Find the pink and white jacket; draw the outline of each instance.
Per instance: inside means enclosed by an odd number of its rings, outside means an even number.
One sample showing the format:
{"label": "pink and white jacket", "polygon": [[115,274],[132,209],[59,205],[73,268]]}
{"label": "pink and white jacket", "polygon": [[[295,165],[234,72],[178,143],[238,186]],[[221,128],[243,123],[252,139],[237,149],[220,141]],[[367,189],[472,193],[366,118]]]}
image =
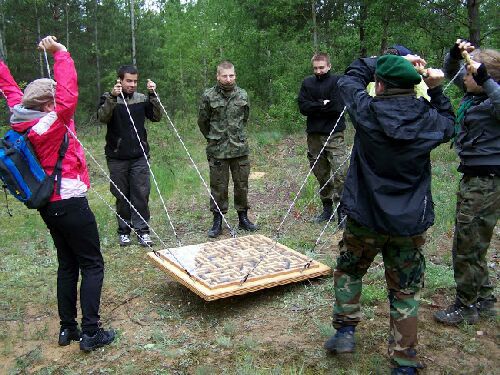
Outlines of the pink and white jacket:
{"label": "pink and white jacket", "polygon": [[[54,168],[57,161],[59,148],[67,131],[65,123],[76,136],[75,124],[73,118],[78,103],[78,92],[77,75],[74,63],[69,52],[65,51],[56,51],[54,55],[54,78],[57,83],[55,93],[56,106],[54,111],[48,113],[25,109],[21,104],[23,94],[11,74],[6,64],[0,60],[0,88],[3,92],[12,113],[11,120],[11,126],[15,131],[24,132],[31,128],[28,137],[41,164],[47,174],[52,174]],[[74,197],[83,197],[90,186],[88,171],[83,148],[77,140],[68,132],[69,145],[62,164],[62,174],[60,195],[55,190],[50,199],[51,202]]]}

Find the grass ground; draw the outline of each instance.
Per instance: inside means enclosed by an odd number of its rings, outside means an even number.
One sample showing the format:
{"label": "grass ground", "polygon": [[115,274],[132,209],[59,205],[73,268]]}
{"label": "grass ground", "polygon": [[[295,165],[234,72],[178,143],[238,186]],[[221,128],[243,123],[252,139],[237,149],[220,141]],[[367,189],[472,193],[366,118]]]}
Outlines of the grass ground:
{"label": "grass ground", "polygon": [[[58,322],[55,289],[57,263],[53,243],[37,212],[26,209],[9,197],[13,217],[9,217],[5,209],[0,209],[0,227],[3,233],[0,248],[0,374],[91,374],[104,373],[137,374],[388,374],[387,344],[388,312],[382,261],[378,257],[366,277],[362,298],[364,319],[357,329],[358,349],[356,354],[334,358],[323,351],[322,344],[333,331],[330,320],[333,297],[333,279],[328,277],[213,302],[205,302],[155,268],[147,261],[144,249],[136,245],[123,249],[117,245],[115,217],[96,193],[113,206],[106,179],[88,155],[93,191],[88,195],[98,222],[106,268],[101,314],[105,326],[118,330],[117,340],[110,346],[89,354],[81,354],[76,344],[62,348],[57,346]],[[447,328],[432,322],[432,313],[446,306],[453,298],[453,277],[450,254],[456,189],[458,181],[455,155],[445,144],[433,153],[433,190],[437,221],[430,231],[426,250],[428,264],[419,320],[419,352],[428,367],[423,374],[495,374],[499,369],[498,320],[482,320],[474,326],[463,325],[457,328]],[[266,173],[261,179],[251,180],[249,198],[253,206],[250,216],[262,227],[259,233],[272,237],[307,172],[305,137],[303,133],[288,135],[266,131],[264,125],[250,135],[252,150],[252,170]],[[150,128],[153,170],[179,236],[185,245],[207,242],[206,234],[211,218],[205,191],[181,146],[165,122]],[[283,243],[303,253],[310,253],[322,227],[310,222],[319,209],[315,182],[311,177],[284,227]],[[205,178],[207,173],[204,145],[194,120],[183,120],[177,125]],[[151,197],[152,225],[169,247],[177,246],[157,192],[153,191]],[[334,267],[340,235],[328,229],[315,250],[319,259]],[[94,128],[80,132],[81,140],[103,166],[103,131]],[[490,250],[491,277],[498,280],[500,237],[498,226]],[[237,220],[236,212],[229,212],[228,218],[233,225]]]}

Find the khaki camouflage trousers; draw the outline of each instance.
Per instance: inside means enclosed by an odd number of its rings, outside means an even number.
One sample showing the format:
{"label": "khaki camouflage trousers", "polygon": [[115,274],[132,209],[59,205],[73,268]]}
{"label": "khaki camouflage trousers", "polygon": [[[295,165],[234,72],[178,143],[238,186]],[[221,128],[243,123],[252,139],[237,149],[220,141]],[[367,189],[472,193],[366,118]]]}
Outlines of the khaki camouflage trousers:
{"label": "khaki camouflage trousers", "polygon": [[486,258],[494,228],[500,216],[500,176],[475,177],[463,176],[457,195],[457,203],[454,238],[452,251],[455,281],[457,285],[457,297],[463,304],[468,305],[475,303],[478,297],[486,298],[491,296],[494,288],[489,278]]}
{"label": "khaki camouflage trousers", "polygon": [[[307,154],[311,168],[319,154],[319,159],[314,168],[313,172],[320,186],[320,198],[323,203],[326,200],[332,200],[336,203],[339,203],[348,166],[348,162],[341,165],[347,156],[344,143],[344,135],[342,131],[338,133],[334,133],[326,145],[320,156],[320,152],[329,135],[315,134],[307,134],[308,153]],[[331,175],[337,171],[335,177],[330,180]]]}
{"label": "khaki camouflage trousers", "polygon": [[[208,158],[210,173],[210,187],[212,196],[214,197],[222,213],[226,214],[228,210],[228,194],[229,176],[231,172],[234,188],[234,208],[238,211],[244,211],[248,209],[248,182],[250,171],[250,164],[248,156],[227,159],[222,159]],[[214,202],[210,197],[210,209],[213,213],[218,211]]]}
{"label": "khaki camouflage trousers", "polygon": [[390,320],[389,353],[391,358],[398,366],[419,367],[415,347],[417,343],[417,314],[419,306],[419,293],[423,285],[425,266],[425,261],[422,249],[425,242],[425,233],[411,237],[399,237],[380,234],[348,218],[341,245],[341,249],[334,274],[335,292],[336,300],[333,311],[333,326],[337,328],[347,325],[357,326],[361,318],[360,301],[362,286],[362,279],[376,255],[381,252],[383,256],[390,308]]}

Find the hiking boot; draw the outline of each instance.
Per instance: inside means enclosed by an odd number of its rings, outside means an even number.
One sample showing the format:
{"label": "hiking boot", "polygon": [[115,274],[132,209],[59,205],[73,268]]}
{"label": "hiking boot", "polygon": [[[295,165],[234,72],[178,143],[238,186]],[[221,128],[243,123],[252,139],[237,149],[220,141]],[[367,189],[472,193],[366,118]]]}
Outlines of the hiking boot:
{"label": "hiking boot", "polygon": [[72,327],[74,328],[61,328],[60,330],[58,342],[59,346],[65,346],[69,345],[72,341],[80,341],[81,335],[80,330],[76,327]]}
{"label": "hiking boot", "polygon": [[208,232],[208,237],[213,238],[215,238],[219,236],[222,232],[222,216],[221,214],[217,212],[213,212],[213,223],[212,227]]}
{"label": "hiking boot", "polygon": [[138,235],[139,244],[144,247],[150,247],[154,245],[154,242],[153,242],[149,233],[144,233]]}
{"label": "hiking boot", "polygon": [[246,231],[250,231],[252,232],[257,230],[258,226],[251,222],[248,218],[247,214],[247,210],[243,211],[238,211],[239,223],[239,228],[244,230]]}
{"label": "hiking boot", "polygon": [[101,328],[99,328],[92,337],[84,333],[82,335],[80,342],[80,350],[85,352],[89,352],[109,344],[114,340],[115,334],[114,330],[109,330],[107,331]]}
{"label": "hiking boot", "polygon": [[495,317],[496,315],[496,311],[495,304],[498,300],[493,296],[491,296],[487,298],[478,298],[478,299],[475,305],[477,309],[480,316],[483,317]]}
{"label": "hiking boot", "polygon": [[336,333],[325,342],[324,347],[328,352],[335,354],[350,353],[354,352],[355,346],[354,334],[355,328],[354,326],[345,326],[338,328]]}
{"label": "hiking boot", "polygon": [[391,370],[391,375],[413,375],[417,374],[416,369],[415,367],[403,366],[397,366],[399,367],[393,368]]}
{"label": "hiking boot", "polygon": [[120,235],[119,236],[119,245],[123,247],[128,246],[132,243],[131,242],[130,235],[128,234],[122,234]]}
{"label": "hiking boot", "polygon": [[475,305],[471,305],[469,306],[463,305],[460,301],[456,300],[454,304],[450,305],[447,309],[436,312],[434,315],[435,320],[438,322],[449,325],[457,325],[464,321],[470,324],[474,324],[479,320],[478,311]]}
{"label": "hiking boot", "polygon": [[321,214],[315,217],[313,220],[316,223],[321,223],[329,220],[333,213],[333,201],[331,200],[326,200],[322,202],[323,206],[323,210]]}

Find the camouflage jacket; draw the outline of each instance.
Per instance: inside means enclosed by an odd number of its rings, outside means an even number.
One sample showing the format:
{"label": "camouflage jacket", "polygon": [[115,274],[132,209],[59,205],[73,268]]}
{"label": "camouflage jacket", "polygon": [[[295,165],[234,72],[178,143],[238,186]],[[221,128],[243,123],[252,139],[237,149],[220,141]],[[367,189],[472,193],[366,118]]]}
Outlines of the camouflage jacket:
{"label": "camouflage jacket", "polygon": [[228,159],[248,155],[249,151],[245,129],[249,115],[249,103],[246,91],[236,86],[229,96],[225,96],[221,89],[217,86],[208,89],[203,93],[199,108],[198,125],[202,133],[207,140],[206,156],[221,159]]}

